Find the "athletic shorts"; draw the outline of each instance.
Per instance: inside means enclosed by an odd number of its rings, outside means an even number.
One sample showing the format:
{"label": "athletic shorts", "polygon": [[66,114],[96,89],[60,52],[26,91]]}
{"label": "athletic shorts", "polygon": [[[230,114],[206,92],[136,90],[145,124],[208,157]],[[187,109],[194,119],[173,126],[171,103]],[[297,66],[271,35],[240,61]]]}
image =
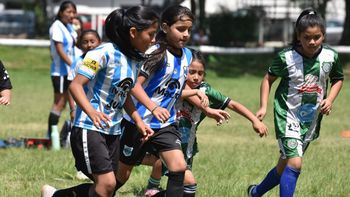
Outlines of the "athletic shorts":
{"label": "athletic shorts", "polygon": [[67,78],[67,76],[51,76],[51,78],[54,90],[54,93],[61,93],[61,94],[67,91],[71,81],[70,82]]}
{"label": "athletic shorts", "polygon": [[173,125],[168,126],[160,129],[153,129],[155,133],[149,140],[143,143],[141,141],[142,136],[141,135],[134,124],[124,119],[121,124],[122,130],[122,134],[120,140],[120,161],[128,165],[140,165],[144,157],[147,152],[156,156],[159,157],[159,153],[162,152],[172,150],[181,150],[181,145],[180,134],[177,129],[177,126]]}
{"label": "athletic shorts", "polygon": [[283,137],[285,138],[280,138],[279,137],[278,142],[280,149],[281,157],[282,159],[286,159],[296,157],[303,157],[303,156],[307,149],[310,142],[305,142],[302,140],[293,138]]}
{"label": "athletic shorts", "polygon": [[105,134],[92,130],[82,129],[84,128],[73,127],[71,132],[70,139],[72,152],[75,159],[75,165],[77,170],[82,172],[86,175],[91,178],[93,174],[102,174],[117,170],[118,166],[119,156],[119,135],[109,135]]}

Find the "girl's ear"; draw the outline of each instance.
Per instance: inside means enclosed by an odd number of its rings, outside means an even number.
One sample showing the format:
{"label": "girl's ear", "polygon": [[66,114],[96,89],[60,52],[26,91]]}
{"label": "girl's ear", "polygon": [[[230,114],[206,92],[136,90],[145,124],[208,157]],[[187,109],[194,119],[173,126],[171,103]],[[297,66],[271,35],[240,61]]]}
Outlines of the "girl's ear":
{"label": "girl's ear", "polygon": [[135,27],[131,27],[129,31],[130,37],[130,38],[134,38],[133,39],[136,37],[137,29]]}
{"label": "girl's ear", "polygon": [[161,30],[166,34],[168,31],[169,27],[166,23],[162,23],[161,26]]}

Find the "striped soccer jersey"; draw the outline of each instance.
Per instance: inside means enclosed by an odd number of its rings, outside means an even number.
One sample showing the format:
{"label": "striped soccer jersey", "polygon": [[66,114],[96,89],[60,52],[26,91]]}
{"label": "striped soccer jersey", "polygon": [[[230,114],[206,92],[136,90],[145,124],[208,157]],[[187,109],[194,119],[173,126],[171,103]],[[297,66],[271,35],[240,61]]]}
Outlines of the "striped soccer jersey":
{"label": "striped soccer jersey", "polygon": [[[343,79],[343,71],[338,59],[338,55],[334,50],[327,46],[323,46],[319,54],[313,58],[307,58],[298,53],[294,48],[288,48],[279,53],[268,70],[269,74],[276,76],[281,77],[281,80],[275,94],[274,107],[274,119],[276,134],[276,138],[289,137],[303,140],[310,141],[318,137],[319,133],[322,116],[319,112],[320,110],[320,102],[326,97],[328,80],[334,81]],[[300,138],[305,135],[304,139]]]}
{"label": "striped soccer jersey", "polygon": [[138,71],[139,62],[138,62],[127,57],[119,50],[117,46],[111,43],[106,43],[87,53],[85,56],[81,65],[77,65],[79,69],[78,74],[82,75],[91,80],[84,87],[85,93],[93,108],[100,112],[103,112],[109,116],[112,120],[109,124],[111,128],[101,129],[96,128],[91,120],[83,110],[78,105],[77,108],[74,122],[74,126],[87,129],[94,130],[111,135],[120,135],[121,132],[120,127],[120,123],[123,116],[123,106],[128,93],[135,83]]}
{"label": "striped soccer jersey", "polygon": [[50,50],[52,58],[51,69],[51,76],[64,76],[68,75],[68,70],[70,65],[67,65],[62,59],[59,55],[57,51],[55,46],[55,42],[59,42],[63,44],[63,48],[66,55],[72,60],[74,59],[74,49],[75,41],[77,37],[77,33],[74,30],[71,24],[67,24],[66,26],[59,20],[55,20],[53,24],[51,26],[49,30],[50,38]]}
{"label": "striped soccer jersey", "polygon": [[78,73],[79,68],[80,67],[76,65],[81,65],[83,60],[85,56],[85,54],[82,54],[82,55],[76,58],[75,59],[72,63],[72,65],[70,67],[67,78],[68,80],[72,81],[76,75],[77,71]]}
{"label": "striped soccer jersey", "polygon": [[[159,122],[152,114],[148,109],[135,99],[134,100],[135,105],[140,115],[145,123],[152,128],[156,129],[163,128],[176,122],[176,114],[175,103],[180,96],[186,80],[187,78],[188,67],[191,62],[192,58],[192,54],[190,50],[186,48],[182,48],[182,56],[180,57],[175,56],[166,49],[166,60],[161,68],[154,72],[155,73],[150,73],[142,67],[140,72],[148,78],[143,85],[145,91],[152,101],[161,107],[166,108],[170,113],[170,118],[164,123]],[[150,48],[147,52],[154,51],[158,47],[157,45]],[[127,120],[132,122],[131,118],[127,115],[124,116]]]}

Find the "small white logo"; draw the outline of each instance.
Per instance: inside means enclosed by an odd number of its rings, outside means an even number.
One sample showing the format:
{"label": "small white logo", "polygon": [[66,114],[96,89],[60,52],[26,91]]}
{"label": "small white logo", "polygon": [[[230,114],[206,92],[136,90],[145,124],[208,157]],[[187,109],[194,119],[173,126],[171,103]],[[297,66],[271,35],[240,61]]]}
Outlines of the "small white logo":
{"label": "small white logo", "polygon": [[176,139],[175,143],[180,145],[181,147],[181,141],[178,139]]}
{"label": "small white logo", "polygon": [[131,155],[133,151],[133,147],[130,147],[126,145],[124,145],[123,154],[128,157],[131,156]]}
{"label": "small white logo", "polygon": [[296,148],[298,144],[296,139],[289,139],[287,142],[287,146],[292,149],[295,149]]}

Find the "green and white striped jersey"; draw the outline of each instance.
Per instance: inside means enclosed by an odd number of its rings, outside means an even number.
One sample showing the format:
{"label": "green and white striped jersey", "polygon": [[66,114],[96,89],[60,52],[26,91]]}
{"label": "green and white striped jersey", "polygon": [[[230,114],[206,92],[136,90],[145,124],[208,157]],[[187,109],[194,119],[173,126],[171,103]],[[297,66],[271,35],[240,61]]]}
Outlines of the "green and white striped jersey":
{"label": "green and white striped jersey", "polygon": [[338,53],[328,46],[322,46],[321,52],[313,58],[308,58],[301,55],[293,47],[287,48],[280,52],[274,60],[268,71],[270,75],[281,77],[280,83],[275,93],[274,106],[274,119],[276,134],[276,138],[289,137],[299,139],[306,141],[310,141],[318,137],[319,133],[322,116],[319,112],[320,107],[320,103],[327,95],[328,81],[344,80],[342,67],[339,62]]}

